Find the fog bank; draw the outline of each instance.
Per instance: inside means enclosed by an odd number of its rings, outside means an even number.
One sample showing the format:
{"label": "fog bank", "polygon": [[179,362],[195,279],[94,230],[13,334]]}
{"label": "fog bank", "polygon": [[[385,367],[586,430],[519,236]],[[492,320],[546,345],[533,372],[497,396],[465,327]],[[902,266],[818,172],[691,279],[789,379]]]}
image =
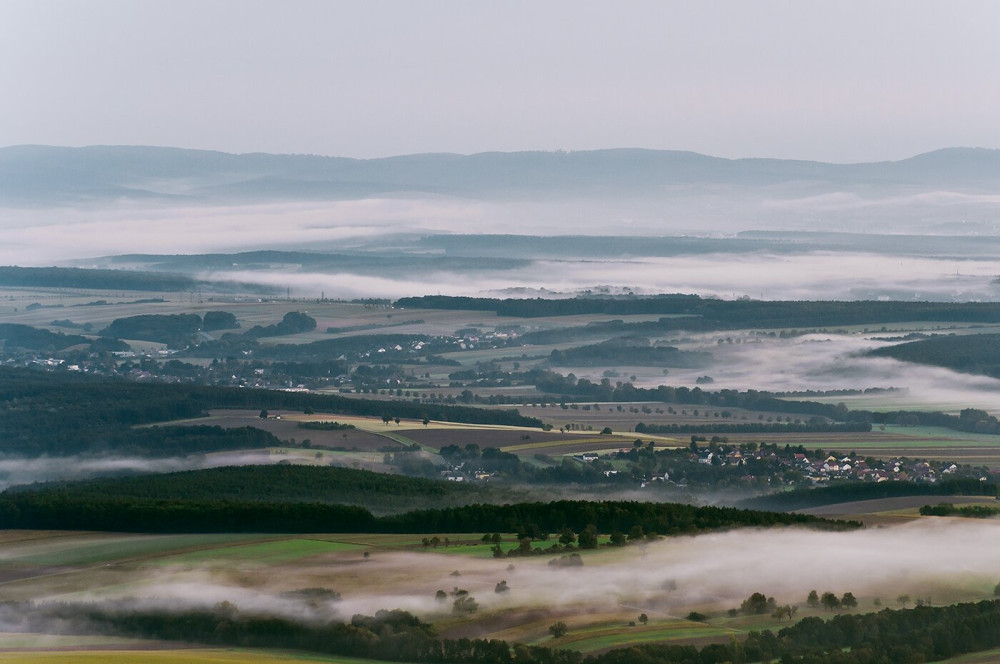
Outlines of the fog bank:
{"label": "fog bank", "polygon": [[[929,518],[891,527],[845,532],[823,532],[794,528],[740,530],[689,537],[679,537],[585,555],[583,567],[554,568],[546,563],[552,556],[496,560],[432,553],[398,553],[378,551],[361,564],[359,553],[340,558],[321,555],[273,567],[244,558],[235,563],[221,559],[216,567],[175,565],[158,567],[152,575],[148,569],[126,587],[115,584],[102,591],[59,596],[52,599],[98,599],[132,595],[146,602],[178,606],[232,602],[242,610],[269,611],[304,619],[329,616],[332,611],[345,620],[355,613],[371,614],[380,609],[402,608],[432,618],[450,613],[450,598],[444,605],[433,598],[438,588],[450,592],[456,587],[468,590],[484,610],[548,608],[556,612],[613,611],[623,606],[647,608],[662,614],[683,616],[692,609],[723,610],[736,606],[754,591],[774,596],[779,603],[802,604],[810,590],[854,593],[867,610],[876,596],[891,606],[899,594],[951,601],[988,595],[1000,576],[995,551],[1000,544],[1000,523],[992,521]],[[342,592],[343,600],[313,608],[282,595],[290,589],[321,586]],[[498,595],[493,588],[504,579],[511,591]]]}

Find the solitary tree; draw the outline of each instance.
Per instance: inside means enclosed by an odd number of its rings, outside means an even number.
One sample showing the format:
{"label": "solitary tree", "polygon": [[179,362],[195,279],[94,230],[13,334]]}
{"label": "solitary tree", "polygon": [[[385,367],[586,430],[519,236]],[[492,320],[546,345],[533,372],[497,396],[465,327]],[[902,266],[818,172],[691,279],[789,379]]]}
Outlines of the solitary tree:
{"label": "solitary tree", "polygon": [[808,595],[806,602],[809,607],[813,608],[817,608],[820,603],[819,596],[816,590],[811,590]]}
{"label": "solitary tree", "polygon": [[740,609],[744,614],[763,614],[776,608],[776,602],[773,597],[769,598],[760,592],[755,592],[742,602]]}
{"label": "solitary tree", "polygon": [[823,593],[820,600],[824,608],[828,610],[834,610],[840,608],[841,602],[834,593],[828,591]]}
{"label": "solitary tree", "polygon": [[647,624],[649,619],[648,618],[647,614],[643,613],[638,616],[638,620],[641,624],[645,625]]}
{"label": "solitary tree", "polygon": [[588,524],[586,528],[577,536],[578,544],[581,549],[596,549],[598,545],[598,540],[596,527],[592,524]]}
{"label": "solitary tree", "polygon": [[466,594],[457,597],[453,603],[453,613],[474,613],[479,609],[478,604],[472,596]]}
{"label": "solitary tree", "polygon": [[262,419],[267,419],[269,414],[268,413],[267,409],[262,409],[259,414],[259,418]]}
{"label": "solitary tree", "polygon": [[554,638],[559,638],[565,635],[569,631],[567,626],[564,622],[560,621],[548,627],[549,631]]}
{"label": "solitary tree", "polygon": [[776,607],[774,612],[770,615],[780,621],[784,618],[791,620],[794,615],[797,612],[798,606],[786,605]]}
{"label": "solitary tree", "polygon": [[840,601],[841,605],[846,608],[856,608],[858,604],[857,600],[854,595],[850,592],[845,592]]}

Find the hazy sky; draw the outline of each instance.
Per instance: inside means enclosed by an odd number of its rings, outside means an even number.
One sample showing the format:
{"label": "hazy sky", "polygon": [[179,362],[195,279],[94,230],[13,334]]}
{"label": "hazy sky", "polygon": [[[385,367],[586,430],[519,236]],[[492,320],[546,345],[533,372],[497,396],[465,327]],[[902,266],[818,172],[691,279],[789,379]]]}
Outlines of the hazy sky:
{"label": "hazy sky", "polygon": [[721,156],[765,156],[840,161],[895,159],[946,146],[1000,147],[999,2],[988,1],[697,1],[638,0],[630,2],[435,0],[414,1],[80,0],[0,0],[0,144],[151,144],[241,152],[286,152],[368,157],[432,151],[462,152],[640,147],[691,150]]}

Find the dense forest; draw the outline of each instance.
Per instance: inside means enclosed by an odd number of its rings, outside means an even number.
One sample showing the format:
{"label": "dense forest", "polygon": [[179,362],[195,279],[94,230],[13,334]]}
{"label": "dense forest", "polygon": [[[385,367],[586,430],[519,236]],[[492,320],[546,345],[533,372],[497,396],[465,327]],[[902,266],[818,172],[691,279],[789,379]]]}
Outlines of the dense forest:
{"label": "dense forest", "polygon": [[552,351],[547,361],[553,366],[569,366],[592,367],[614,365],[639,366],[658,366],[687,368],[705,366],[711,361],[711,354],[706,352],[682,351],[674,347],[666,346],[652,346],[647,338],[636,336],[625,336],[615,338],[599,343]]}
{"label": "dense forest", "polygon": [[108,327],[100,331],[100,335],[120,339],[131,339],[157,342],[180,348],[187,346],[193,336],[202,328],[202,318],[196,314],[145,314],[115,319]]}
{"label": "dense forest", "polygon": [[[171,533],[192,532],[288,532],[451,533],[516,532],[533,534],[543,539],[550,533],[568,529],[578,532],[592,525],[601,533],[628,532],[637,525],[645,532],[666,535],[692,534],[713,529],[743,526],[800,525],[843,528],[860,525],[828,521],[811,516],[681,504],[622,501],[560,501],[548,503],[478,504],[419,510],[376,517],[360,506],[318,502],[328,490],[330,496],[343,496],[343,489],[332,488],[341,476],[369,494],[384,489],[401,496],[446,495],[453,490],[417,480],[292,466],[279,471],[265,467],[187,472],[131,479],[106,479],[9,489],[0,495],[0,528],[101,530],[106,531]],[[321,494],[303,499],[289,485],[300,477]],[[261,500],[237,488],[241,477],[249,484],[247,490],[259,489],[271,497]],[[269,479],[281,484],[279,489],[271,490],[263,487]],[[213,492],[215,479],[223,483],[218,496]]]}
{"label": "dense forest", "polygon": [[265,326],[258,325],[253,327],[245,332],[245,336],[249,338],[259,338],[281,336],[310,331],[316,328],[317,324],[315,319],[305,313],[299,312],[287,312],[283,317],[282,321],[276,324]]}
{"label": "dense forest", "polygon": [[[0,285],[4,286],[138,291],[175,292],[191,291],[210,287],[209,282],[201,282],[190,277],[176,274],[125,270],[48,267],[26,267],[4,266],[0,268]],[[210,285],[215,290],[219,285]]]}
{"label": "dense forest", "polygon": [[891,357],[902,361],[939,366],[962,372],[987,375],[996,378],[1000,378],[1000,334],[971,334],[967,335],[957,335],[937,336],[927,339],[890,346],[870,351],[869,355],[881,357]]}
{"label": "dense forest", "polygon": [[[158,429],[133,429],[134,425],[150,424],[197,417],[214,408],[312,410],[325,413],[382,416],[388,408],[393,416],[414,419],[430,418],[445,421],[542,427],[541,420],[521,416],[514,410],[485,409],[466,406],[419,404],[405,401],[393,402],[291,392],[151,383],[140,383],[75,374],[0,367],[0,437],[4,442],[4,453],[27,456],[60,455],[114,451],[157,456],[171,455],[181,444],[176,439],[182,436],[207,436],[206,432],[197,428],[162,427]],[[157,441],[165,434],[175,439],[169,446]],[[237,437],[245,434],[236,433],[219,435]]]}
{"label": "dense forest", "polygon": [[800,489],[764,495],[743,500],[738,504],[744,508],[770,510],[795,510],[845,502],[888,498],[904,496],[958,496],[962,495],[977,496],[999,496],[998,485],[993,482],[984,482],[977,479],[954,479],[934,483],[912,482],[892,482],[870,483],[847,482],[818,488]]}
{"label": "dense forest", "polygon": [[[667,295],[612,297],[581,297],[562,299],[506,299],[436,296],[408,297],[397,300],[394,306],[402,308],[442,309],[491,311],[503,316],[525,317],[562,316],[589,314],[612,315],[682,315],[699,317],[706,327],[697,329],[724,329],[810,327],[837,325],[866,325],[910,321],[931,321],[1000,322],[1000,303],[957,303],[878,301],[778,301],[705,299],[694,295],[671,294]],[[692,320],[673,320],[677,329],[691,329]],[[671,325],[672,318],[660,319],[662,325]]]}
{"label": "dense forest", "polygon": [[57,625],[68,632],[99,633],[162,640],[250,648],[291,649],[385,661],[446,664],[712,664],[780,661],[791,664],[890,664],[936,661],[1000,646],[1000,601],[987,601],[938,607],[925,606],[863,614],[840,614],[828,620],[810,616],[775,633],[770,630],[750,633],[745,639],[701,646],[685,645],[640,644],[587,656],[578,652],[481,639],[439,639],[433,626],[401,610],[380,610],[374,616],[354,615],[349,621],[309,624],[273,615],[242,611],[229,603],[209,608],[178,610],[157,609],[132,599],[89,604],[12,602],[0,604],[0,618],[27,631],[46,631]]}
{"label": "dense forest", "polygon": [[11,488],[11,494],[27,491],[40,492],[55,498],[84,502],[107,498],[153,500],[233,501],[251,503],[281,503],[310,502],[359,506],[378,513],[398,512],[402,509],[448,505],[463,505],[506,495],[495,488],[339,467],[276,464],[218,468],[116,478],[105,478],[73,483],[57,483]]}
{"label": "dense forest", "polygon": [[0,323],[0,347],[9,350],[14,347],[35,350],[55,352],[63,350],[74,345],[89,344],[91,340],[85,336],[51,332],[47,330],[21,324],[9,323]]}

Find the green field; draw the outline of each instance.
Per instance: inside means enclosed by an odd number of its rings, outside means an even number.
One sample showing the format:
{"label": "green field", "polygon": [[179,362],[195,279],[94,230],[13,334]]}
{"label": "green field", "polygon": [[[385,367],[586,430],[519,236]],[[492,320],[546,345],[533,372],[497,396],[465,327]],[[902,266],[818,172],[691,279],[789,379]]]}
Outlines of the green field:
{"label": "green field", "polygon": [[261,535],[232,534],[178,535],[117,535],[66,533],[55,533],[53,537],[0,543],[0,566],[12,563],[69,566],[90,565],[127,559],[156,557],[178,551],[215,548],[241,542],[260,539]]}
{"label": "green field", "polygon": [[229,563],[238,562],[265,565],[291,562],[302,558],[324,554],[359,550],[368,548],[364,545],[337,541],[297,538],[250,544],[245,544],[181,554],[159,558],[157,562],[163,564],[184,564]]}
{"label": "green field", "polygon": [[657,621],[651,620],[647,625],[622,623],[607,625],[593,625],[578,630],[570,629],[567,635],[557,640],[540,640],[534,645],[543,645],[550,643],[555,646],[576,650],[585,653],[600,651],[636,644],[672,642],[679,643],[690,641],[726,641],[733,636],[743,634],[741,631],[713,625],[682,620]]}

